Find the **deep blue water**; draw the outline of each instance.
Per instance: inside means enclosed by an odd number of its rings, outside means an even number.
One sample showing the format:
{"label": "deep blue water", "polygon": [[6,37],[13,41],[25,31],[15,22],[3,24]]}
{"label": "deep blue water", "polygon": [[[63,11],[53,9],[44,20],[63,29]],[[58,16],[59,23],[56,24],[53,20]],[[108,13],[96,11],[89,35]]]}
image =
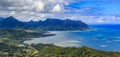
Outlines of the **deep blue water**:
{"label": "deep blue water", "polygon": [[37,38],[32,39],[34,40],[25,41],[25,43],[29,44],[33,43],[37,44],[38,43],[50,44],[52,43],[58,46],[69,47],[76,47],[87,46],[91,48],[97,49],[98,50],[113,51],[120,51],[120,25],[91,25],[91,28],[93,28],[92,30],[84,31],[51,31],[49,32],[54,33],[57,35],[55,36],[46,37],[42,38],[43,37]]}
{"label": "deep blue water", "polygon": [[91,27],[95,28],[99,28],[112,29],[116,29],[114,30],[118,29],[119,31],[120,27],[120,24],[101,24],[103,25],[97,24],[99,25],[90,25]]}

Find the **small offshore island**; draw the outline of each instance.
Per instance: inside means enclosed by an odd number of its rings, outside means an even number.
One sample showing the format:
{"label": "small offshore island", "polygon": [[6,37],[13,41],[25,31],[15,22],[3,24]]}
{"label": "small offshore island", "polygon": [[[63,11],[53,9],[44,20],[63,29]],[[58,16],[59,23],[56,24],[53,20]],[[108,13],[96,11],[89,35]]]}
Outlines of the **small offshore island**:
{"label": "small offshore island", "polygon": [[5,57],[119,57],[120,55],[120,53],[118,52],[112,52],[96,50],[85,46],[81,47],[64,47],[56,46],[53,44],[41,44],[43,43],[37,44],[32,44],[30,45],[22,43],[24,42],[24,41],[29,39],[41,37],[47,37],[56,35],[54,34],[46,34],[48,30],[49,31],[60,31],[65,30],[63,31],[70,30],[82,30],[80,31],[88,30],[89,28],[89,26],[81,21],[76,21],[67,19],[65,20],[54,19],[48,18],[48,19],[44,21],[34,22],[36,21],[24,22],[18,21],[18,20],[11,16],[11,17],[1,19],[0,24],[0,30],[1,28],[0,33],[0,56]]}

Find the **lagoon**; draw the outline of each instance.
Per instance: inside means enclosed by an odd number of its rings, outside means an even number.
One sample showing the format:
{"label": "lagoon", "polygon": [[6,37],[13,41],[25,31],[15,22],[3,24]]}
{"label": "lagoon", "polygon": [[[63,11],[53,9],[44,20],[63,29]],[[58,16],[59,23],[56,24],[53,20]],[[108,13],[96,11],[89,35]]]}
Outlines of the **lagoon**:
{"label": "lagoon", "polygon": [[102,26],[104,25],[98,25],[100,26],[96,25],[98,26],[90,26],[95,29],[84,31],[49,31],[49,32],[57,35],[53,36],[45,37],[36,38],[32,38],[32,40],[28,40],[24,41],[24,43],[29,44],[36,44],[40,43],[47,44],[53,44],[58,46],[67,47],[76,47],[87,46],[94,49],[106,51],[120,51],[120,32],[119,27],[120,27],[119,25],[115,25],[114,27],[110,25]]}

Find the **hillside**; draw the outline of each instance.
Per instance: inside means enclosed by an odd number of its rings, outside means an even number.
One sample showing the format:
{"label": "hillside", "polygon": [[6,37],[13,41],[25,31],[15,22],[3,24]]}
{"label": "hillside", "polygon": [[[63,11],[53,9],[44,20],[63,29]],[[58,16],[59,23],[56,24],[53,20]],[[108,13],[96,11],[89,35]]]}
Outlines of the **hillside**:
{"label": "hillside", "polygon": [[40,24],[38,26],[42,27],[44,30],[85,30],[89,28],[88,25],[81,21],[70,20],[70,19],[63,20],[57,19],[49,18],[44,21],[40,21],[38,23]]}
{"label": "hillside", "polygon": [[36,38],[41,37],[52,36],[56,34],[44,34],[47,32],[45,31],[40,30],[42,31],[39,30],[30,30],[16,29],[1,29],[0,32],[0,38],[7,38],[11,39],[22,40],[22,41],[26,40],[30,38]]}
{"label": "hillside", "polygon": [[50,44],[38,44],[36,45],[32,45],[37,51],[38,49],[38,57],[119,57],[120,52],[119,54],[119,52],[109,52],[97,50],[89,48],[85,46],[77,48],[73,47],[61,47]]}
{"label": "hillside", "polygon": [[0,17],[0,22],[3,20],[5,19],[2,17]]}
{"label": "hillside", "polygon": [[64,20],[57,19],[53,18],[47,18],[46,20],[42,21],[41,20],[37,22],[36,21],[22,22],[18,20],[12,16],[10,16],[10,17],[2,19],[1,17],[0,28],[0,29],[7,28],[15,28],[30,29],[35,29],[50,30],[84,30],[89,29],[89,26],[83,22],[82,21],[78,21],[77,19],[77,21],[68,19]]}
{"label": "hillside", "polygon": [[5,19],[1,21],[0,24],[0,28],[21,28],[25,27],[25,24],[24,23],[19,21],[15,18],[12,16],[11,16],[7,18],[3,18]]}

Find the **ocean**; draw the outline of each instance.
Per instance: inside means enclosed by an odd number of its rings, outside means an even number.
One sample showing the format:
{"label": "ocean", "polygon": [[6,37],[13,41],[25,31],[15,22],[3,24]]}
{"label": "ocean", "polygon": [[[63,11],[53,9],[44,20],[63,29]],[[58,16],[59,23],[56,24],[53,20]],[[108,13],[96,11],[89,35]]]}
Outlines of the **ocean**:
{"label": "ocean", "polygon": [[36,44],[40,43],[47,44],[53,44],[58,46],[67,47],[77,47],[86,46],[94,49],[106,51],[120,51],[120,25],[116,24],[118,25],[113,24],[115,25],[102,24],[104,25],[91,25],[89,26],[93,29],[90,30],[84,31],[48,31],[51,33],[57,34],[54,36],[47,37],[33,38],[32,40],[28,40],[23,43],[29,44],[33,44],[31,43]]}

